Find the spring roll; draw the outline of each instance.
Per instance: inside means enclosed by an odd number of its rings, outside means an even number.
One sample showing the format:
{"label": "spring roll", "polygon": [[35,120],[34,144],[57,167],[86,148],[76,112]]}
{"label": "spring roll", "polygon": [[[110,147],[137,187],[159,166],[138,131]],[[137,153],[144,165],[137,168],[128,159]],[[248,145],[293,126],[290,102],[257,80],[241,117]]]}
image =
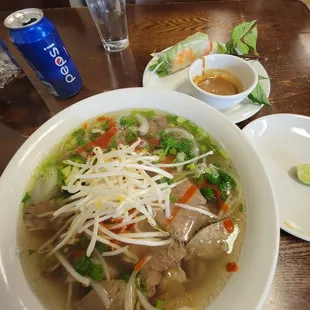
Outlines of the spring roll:
{"label": "spring roll", "polygon": [[150,71],[156,72],[158,76],[163,77],[169,74],[173,73],[186,67],[190,65],[197,59],[204,56],[209,54],[212,50],[213,46],[212,41],[210,41],[208,35],[204,33],[199,32],[176,44],[168,50],[160,53],[156,62],[149,67]]}

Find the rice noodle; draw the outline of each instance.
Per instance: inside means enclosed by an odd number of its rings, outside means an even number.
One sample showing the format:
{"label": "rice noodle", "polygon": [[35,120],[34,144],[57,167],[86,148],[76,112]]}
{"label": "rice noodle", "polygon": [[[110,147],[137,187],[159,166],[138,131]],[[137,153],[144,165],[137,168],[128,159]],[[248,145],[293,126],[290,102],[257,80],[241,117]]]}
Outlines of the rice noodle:
{"label": "rice noodle", "polygon": [[124,306],[125,310],[134,310],[135,306],[135,302],[136,300],[135,296],[136,290],[136,277],[138,273],[145,264],[153,257],[147,255],[142,263],[143,264],[139,263],[139,269],[137,268],[135,268],[130,277],[126,286],[125,293],[124,302]]}
{"label": "rice noodle", "polygon": [[209,211],[208,210],[197,207],[191,206],[184,204],[178,203],[173,204],[177,207],[178,207],[189,210],[198,212],[205,215],[210,217],[213,218],[217,219],[218,217],[216,215]]}
{"label": "rice noodle", "polygon": [[72,291],[72,282],[69,282],[68,287],[68,292],[66,304],[66,310],[70,310],[71,309],[71,305]]}
{"label": "rice noodle", "polygon": [[158,309],[150,304],[147,299],[140,290],[137,289],[136,291],[143,309],[148,310],[158,310]]}
{"label": "rice noodle", "polygon": [[107,292],[106,291],[99,283],[93,281],[92,280],[91,285],[99,297],[103,304],[106,309],[109,309],[111,304],[111,301]]}
{"label": "rice noodle", "polygon": [[182,137],[192,140],[194,138],[192,134],[190,132],[183,128],[177,127],[173,127],[175,128],[169,128],[165,129],[165,133],[170,134],[170,133],[174,133],[178,134]]}

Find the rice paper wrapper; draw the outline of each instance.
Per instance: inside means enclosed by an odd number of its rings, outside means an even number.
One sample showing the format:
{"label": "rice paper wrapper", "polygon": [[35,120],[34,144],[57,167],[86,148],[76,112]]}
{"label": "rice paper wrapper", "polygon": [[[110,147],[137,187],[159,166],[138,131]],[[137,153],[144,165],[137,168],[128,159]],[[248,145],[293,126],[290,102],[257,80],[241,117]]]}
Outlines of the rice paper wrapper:
{"label": "rice paper wrapper", "polygon": [[184,68],[192,64],[195,60],[208,54],[212,51],[213,45],[212,41],[210,41],[207,34],[199,32],[195,34],[178,43],[168,50],[160,54],[160,60],[165,68],[169,74],[175,72]]}

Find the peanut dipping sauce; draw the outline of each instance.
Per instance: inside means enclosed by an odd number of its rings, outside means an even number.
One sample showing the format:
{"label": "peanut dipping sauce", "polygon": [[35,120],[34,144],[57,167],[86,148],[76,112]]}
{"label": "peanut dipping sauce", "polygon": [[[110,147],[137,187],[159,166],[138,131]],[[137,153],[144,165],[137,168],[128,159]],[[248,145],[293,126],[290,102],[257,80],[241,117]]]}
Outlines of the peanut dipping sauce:
{"label": "peanut dipping sauce", "polygon": [[[219,69],[211,69],[207,70],[203,69],[202,75],[198,75],[193,78],[193,82],[201,89],[210,93],[218,95],[234,95],[243,92],[243,86],[240,80],[235,76],[231,73],[225,70]],[[205,68],[205,60],[203,57],[203,68]]]}

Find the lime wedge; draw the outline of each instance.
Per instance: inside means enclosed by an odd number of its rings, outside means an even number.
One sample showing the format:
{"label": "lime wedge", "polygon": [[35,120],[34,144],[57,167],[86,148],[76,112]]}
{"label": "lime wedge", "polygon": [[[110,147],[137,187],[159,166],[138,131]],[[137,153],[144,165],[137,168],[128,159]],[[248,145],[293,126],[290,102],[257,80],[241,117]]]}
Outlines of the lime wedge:
{"label": "lime wedge", "polygon": [[307,185],[310,185],[310,164],[302,164],[297,166],[297,175],[299,180],[303,183]]}

